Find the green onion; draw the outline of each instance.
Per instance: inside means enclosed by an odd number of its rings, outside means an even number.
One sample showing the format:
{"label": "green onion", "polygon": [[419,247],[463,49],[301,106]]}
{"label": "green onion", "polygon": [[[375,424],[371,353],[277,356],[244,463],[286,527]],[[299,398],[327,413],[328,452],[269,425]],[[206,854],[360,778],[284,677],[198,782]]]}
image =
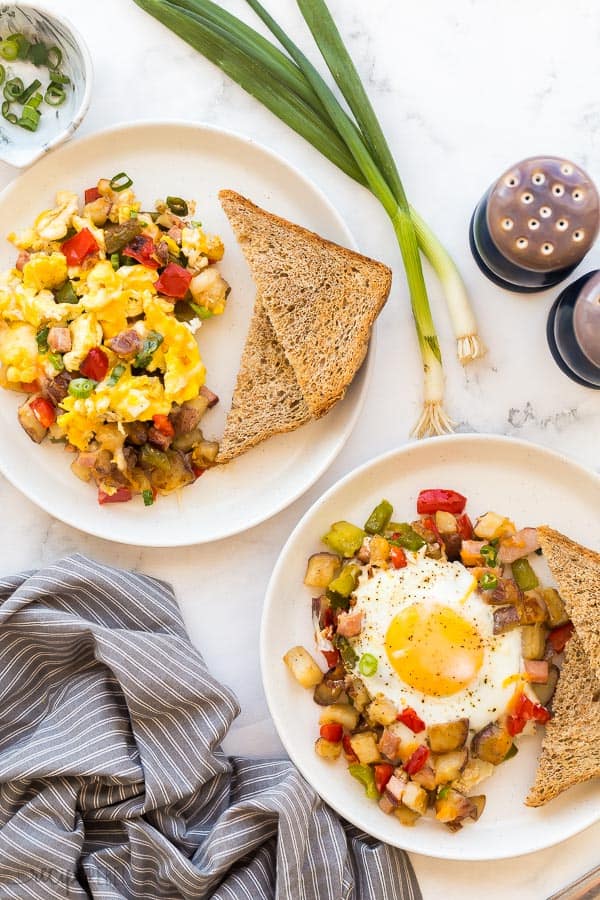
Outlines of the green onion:
{"label": "green onion", "polygon": [[38,89],[41,85],[41,81],[38,79],[33,80],[29,86],[19,95],[18,100],[21,104],[26,104],[32,96]]}
{"label": "green onion", "polygon": [[47,49],[47,65],[50,70],[58,69],[62,61],[63,57],[62,51],[58,46],[53,46]]}
{"label": "green onion", "polygon": [[134,367],[139,368],[146,368],[151,362],[154,353],[164,340],[164,336],[155,331],[149,331],[144,340],[142,349],[135,358],[134,363]]}
{"label": "green onion", "polygon": [[166,196],[166,204],[170,211],[175,215],[183,217],[188,215],[188,204],[184,199],[177,197]]}
{"label": "green onion", "polygon": [[7,61],[13,61],[17,58],[19,50],[18,43],[11,38],[3,40],[0,44],[0,55]]}
{"label": "green onion", "polygon": [[205,307],[200,306],[192,301],[188,301],[188,304],[191,308],[201,320],[206,320],[211,318],[215,315],[212,311]]}
{"label": "green onion", "polygon": [[5,83],[3,90],[3,94],[6,100],[11,101],[18,101],[20,96],[24,90],[24,85],[21,78],[16,77],[11,79]]}
{"label": "green onion", "polygon": [[63,104],[66,99],[66,93],[63,87],[53,82],[52,81],[46,90],[44,97],[44,101],[50,106],[57,107]]}
{"label": "green onion", "polygon": [[479,585],[482,590],[491,590],[495,589],[498,585],[498,579],[496,575],[489,572],[485,572],[482,576],[479,581]]}
{"label": "green onion", "polygon": [[45,43],[40,42],[31,44],[28,54],[28,59],[37,67],[44,65],[47,65],[48,53]]}
{"label": "green onion", "polygon": [[77,378],[69,381],[68,393],[78,399],[85,399],[90,396],[97,384],[97,382],[91,379],[83,378]]}
{"label": "green onion", "polygon": [[378,666],[377,658],[373,654],[365,653],[360,658],[358,667],[361,674],[367,677],[374,675],[376,673]]}
{"label": "green onion", "polygon": [[78,298],[75,292],[71,281],[68,280],[59,288],[54,292],[55,301],[58,303],[65,303],[74,304],[78,303]]}
{"label": "green onion", "polygon": [[8,121],[12,124],[16,124],[18,122],[18,118],[15,114],[10,112],[10,104],[8,100],[4,100],[1,108],[2,116]]}
{"label": "green onion", "polygon": [[0,86],[4,83],[6,75],[6,70],[4,66],[0,64]]}
{"label": "green onion", "polygon": [[438,788],[437,795],[437,799],[445,799],[447,796],[451,788],[450,783]]}
{"label": "green onion", "polygon": [[119,252],[115,252],[110,255],[110,261],[112,266],[115,271],[120,267],[120,256]]}
{"label": "green onion", "polygon": [[497,549],[489,544],[482,547],[480,553],[486,562],[488,566],[492,567],[496,565],[497,557]]}
{"label": "green onion", "polygon": [[51,75],[51,84],[57,84],[62,86],[70,84],[70,80],[69,76],[53,71]]}
{"label": "green onion", "polygon": [[47,358],[54,368],[59,372],[63,371],[65,367],[62,355],[59,353],[49,353]]}
{"label": "green onion", "polygon": [[120,172],[111,178],[110,183],[110,188],[116,192],[120,192],[132,186],[133,182],[131,178],[124,172]]}
{"label": "green onion", "polygon": [[49,327],[45,327],[38,332],[36,336],[36,340],[39,352],[46,352],[48,349],[48,344],[47,340],[49,332]]}
{"label": "green onion", "polygon": [[153,505],[154,501],[154,495],[152,489],[146,489],[142,491],[142,495],[143,501],[145,506],[149,506]]}
{"label": "green onion", "polygon": [[126,366],[123,364],[117,364],[114,368],[111,374],[107,380],[107,386],[111,387],[115,386],[125,372]]}
{"label": "green onion", "polygon": [[22,59],[26,59],[31,47],[31,42],[21,33],[17,33],[8,38],[17,45],[17,58]]}

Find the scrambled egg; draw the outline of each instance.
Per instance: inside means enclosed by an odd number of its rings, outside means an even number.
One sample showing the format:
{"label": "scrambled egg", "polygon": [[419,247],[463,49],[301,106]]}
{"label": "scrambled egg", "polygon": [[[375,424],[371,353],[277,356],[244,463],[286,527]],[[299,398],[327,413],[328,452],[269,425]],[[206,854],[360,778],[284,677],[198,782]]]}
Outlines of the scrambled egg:
{"label": "scrambled egg", "polygon": [[[80,370],[93,348],[99,348],[109,367],[104,377],[92,383],[87,397],[71,392],[58,404],[56,426],[70,444],[84,452],[95,441],[109,447],[119,469],[124,467],[125,424],[137,421],[150,422],[155,415],[169,415],[174,406],[197,397],[207,376],[193,332],[200,320],[180,321],[175,317],[175,300],[157,294],[158,270],[137,263],[134,259],[107,253],[104,226],[116,228],[136,217],[140,207],[132,190],[114,191],[104,178],[98,184],[100,202],[82,207],[76,194],[66,191],[57,192],[55,208],[40,213],[32,227],[8,236],[21,253],[16,267],[0,274],[0,385],[18,390],[44,384],[62,371],[79,380],[87,376]],[[159,229],[150,216],[140,215],[139,233],[156,243],[163,239],[168,253],[195,276],[224,255],[220,238],[206,235],[198,225],[185,225],[179,244]],[[93,236],[97,248],[78,264],[69,266],[61,244],[74,239],[84,228]],[[141,350],[120,355],[111,348],[111,340],[120,333],[136,332]],[[224,311],[224,283],[221,278],[221,298],[188,296],[214,314]]]}

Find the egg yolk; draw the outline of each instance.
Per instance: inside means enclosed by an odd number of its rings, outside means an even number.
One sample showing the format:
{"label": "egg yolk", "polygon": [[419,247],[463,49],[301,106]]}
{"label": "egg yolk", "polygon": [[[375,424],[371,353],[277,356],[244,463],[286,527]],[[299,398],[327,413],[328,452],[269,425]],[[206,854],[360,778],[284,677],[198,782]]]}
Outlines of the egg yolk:
{"label": "egg yolk", "polygon": [[479,633],[472,623],[464,619],[449,607],[438,605],[426,609],[416,604],[407,607],[393,619],[387,631],[385,645],[390,664],[404,682],[424,694],[439,697],[452,695],[466,688],[474,678],[482,665],[484,657],[483,642]]}

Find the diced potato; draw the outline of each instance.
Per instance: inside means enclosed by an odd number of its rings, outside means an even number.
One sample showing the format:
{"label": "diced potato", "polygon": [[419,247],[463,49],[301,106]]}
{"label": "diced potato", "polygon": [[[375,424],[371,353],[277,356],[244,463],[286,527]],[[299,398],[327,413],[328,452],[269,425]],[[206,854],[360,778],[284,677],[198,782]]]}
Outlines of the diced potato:
{"label": "diced potato", "polygon": [[340,757],[342,749],[342,742],[333,742],[321,737],[315,741],[315,750],[318,755],[324,759],[331,760],[335,760]]}
{"label": "diced potato", "polygon": [[296,680],[305,688],[313,688],[323,680],[323,673],[311,654],[303,646],[295,646],[284,655],[283,660]]}
{"label": "diced potato", "polygon": [[387,568],[390,555],[390,544],[385,538],[379,535],[374,535],[370,541],[370,561],[371,565],[381,568]]}
{"label": "diced potato", "polygon": [[427,791],[412,781],[409,781],[405,787],[402,796],[402,803],[410,809],[422,815],[426,812],[428,804],[428,796]]}
{"label": "diced potato", "polygon": [[341,558],[336,554],[326,552],[322,552],[311,555],[308,560],[304,581],[305,585],[312,587],[326,588],[340,570],[341,566]]}
{"label": "diced potato", "polygon": [[427,763],[427,764],[411,777],[414,782],[429,791],[434,790],[437,785],[436,778],[436,774],[433,767]]}
{"label": "diced potato", "polygon": [[507,754],[513,743],[513,739],[506,728],[498,722],[491,723],[474,735],[471,745],[471,752],[477,757],[494,765],[498,765],[503,762]]}
{"label": "diced potato", "polygon": [[421,814],[409,808],[403,804],[395,808],[392,813],[401,823],[401,824],[409,827],[413,827],[421,816]]}
{"label": "diced potato", "polygon": [[465,748],[436,756],[434,761],[434,765],[436,785],[442,785],[455,780],[459,777],[467,762],[468,758],[468,750]]}
{"label": "diced potato", "polygon": [[451,513],[439,510],[435,514],[435,522],[437,530],[444,535],[453,534],[457,532],[458,529],[456,517]]}
{"label": "diced potato", "polygon": [[351,736],[350,740],[350,744],[360,763],[364,765],[380,762],[381,756],[378,748],[376,735],[372,732],[362,732]]}
{"label": "diced potato", "polygon": [[547,609],[548,619],[551,629],[566,624],[570,618],[566,610],[562,599],[557,591],[553,588],[546,588],[541,591]]}
{"label": "diced potato", "polygon": [[324,707],[319,718],[319,724],[321,725],[333,723],[338,724],[351,731],[356,728],[359,718],[359,713],[352,705],[348,704],[335,703]]}
{"label": "diced potato", "polygon": [[448,723],[435,725],[428,727],[428,737],[430,749],[434,753],[445,753],[462,748],[465,744],[468,736],[469,728],[469,718],[462,718]]}
{"label": "diced potato", "polygon": [[484,810],[486,802],[486,798],[485,795],[473,795],[468,798],[475,807],[473,811],[469,817],[476,821],[479,819]]}
{"label": "diced potato", "polygon": [[524,659],[542,659],[545,653],[547,630],[543,624],[539,623],[535,624],[522,626],[521,635],[522,655]]}
{"label": "diced potato", "polygon": [[435,816],[437,820],[446,823],[460,823],[464,818],[472,817],[476,810],[475,805],[471,800],[455,790],[451,789],[444,791],[442,796],[437,798],[435,804]]}
{"label": "diced potato", "polygon": [[346,692],[351,699],[354,707],[359,713],[363,711],[369,703],[371,698],[362,680],[359,678],[348,676],[346,680]]}
{"label": "diced potato", "polygon": [[404,723],[396,721],[387,727],[393,734],[400,739],[400,744],[399,755],[402,762],[405,763],[419,746],[427,743],[427,732],[425,731],[415,735]]}
{"label": "diced potato", "polygon": [[494,765],[491,763],[476,757],[471,757],[468,761],[460,776],[454,783],[455,789],[466,794],[474,787],[487,778],[494,772]]}
{"label": "diced potato", "polygon": [[490,511],[478,519],[474,527],[474,533],[479,539],[491,540],[514,533],[516,530],[514,524],[506,517]]}
{"label": "diced potato", "polygon": [[368,718],[372,723],[379,724],[386,726],[391,724],[396,721],[398,712],[397,708],[393,702],[387,699],[382,695],[378,695],[368,707],[367,712]]}
{"label": "diced potato", "polygon": [[523,596],[517,601],[516,606],[520,621],[522,625],[529,625],[546,622],[547,617],[547,611],[545,602],[541,591],[537,589],[524,591]]}
{"label": "diced potato", "polygon": [[501,606],[495,608],[493,612],[493,632],[495,635],[504,633],[515,629],[520,626],[519,615],[515,606]]}

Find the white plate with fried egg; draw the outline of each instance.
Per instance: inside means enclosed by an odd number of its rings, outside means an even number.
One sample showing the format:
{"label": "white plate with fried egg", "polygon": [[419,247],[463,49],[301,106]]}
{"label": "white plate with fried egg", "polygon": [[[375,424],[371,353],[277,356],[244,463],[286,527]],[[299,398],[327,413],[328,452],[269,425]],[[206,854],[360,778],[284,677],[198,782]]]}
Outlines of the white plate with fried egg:
{"label": "white plate with fried egg", "polygon": [[[261,631],[261,664],[265,693],[278,733],[293,762],[324,800],[346,819],[383,842],[434,857],[465,860],[499,859],[534,852],[567,839],[600,819],[600,782],[590,782],[571,789],[542,808],[527,808],[523,802],[534,779],[542,733],[520,739],[518,755],[500,765],[481,787],[488,800],[481,818],[453,834],[433,818],[423,817],[410,829],[380,810],[377,803],[367,798],[361,785],[349,775],[345,761],[328,762],[315,754],[314,743],[318,733],[319,707],[289,673],[281,658],[293,645],[302,645],[316,654],[311,613],[312,590],[302,584],[308,556],[323,549],[320,539],[335,521],[363,522],[383,497],[393,504],[395,521],[414,519],[416,497],[423,488],[448,487],[468,497],[467,511],[474,516],[495,508],[522,527],[548,524],[591,548],[600,548],[600,478],[566,458],[534,445],[503,437],[480,435],[457,435],[424,441],[385,454],[350,473],[316,502],[299,523],[281,552],[267,591]],[[480,692],[473,694],[471,710],[440,709],[440,721],[466,714],[477,717],[478,704],[489,706],[491,695],[500,697],[503,678],[514,662],[508,640],[504,653],[486,659],[487,673]],[[480,620],[475,597],[469,600],[469,610],[460,602],[461,584],[448,582],[449,572],[432,579],[436,592],[457,601],[456,611],[476,625]],[[415,582],[410,592],[427,604],[427,589]],[[404,694],[406,686],[399,682],[388,687],[396,695]],[[543,568],[544,584],[552,583],[543,559],[535,561]],[[391,622],[377,623],[383,635]],[[370,644],[366,651],[376,654],[379,648]],[[376,628],[368,639],[377,644]],[[380,604],[380,613],[385,619],[384,604]]]}

